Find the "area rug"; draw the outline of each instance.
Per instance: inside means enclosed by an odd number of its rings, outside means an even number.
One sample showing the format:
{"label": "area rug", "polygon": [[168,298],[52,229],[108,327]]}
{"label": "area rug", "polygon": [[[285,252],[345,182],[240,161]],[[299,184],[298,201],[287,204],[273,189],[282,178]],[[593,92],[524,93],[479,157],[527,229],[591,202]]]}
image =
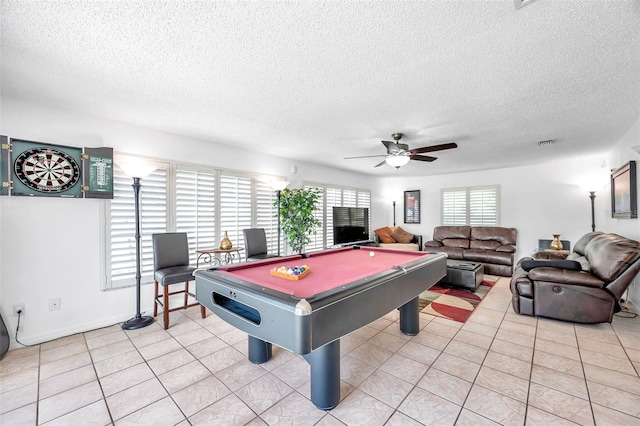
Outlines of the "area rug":
{"label": "area rug", "polygon": [[498,280],[498,276],[485,275],[482,284],[477,288],[475,292],[461,288],[436,284],[426,291],[420,294],[420,311],[424,313],[453,320],[459,322],[464,323],[469,317],[485,295]]}

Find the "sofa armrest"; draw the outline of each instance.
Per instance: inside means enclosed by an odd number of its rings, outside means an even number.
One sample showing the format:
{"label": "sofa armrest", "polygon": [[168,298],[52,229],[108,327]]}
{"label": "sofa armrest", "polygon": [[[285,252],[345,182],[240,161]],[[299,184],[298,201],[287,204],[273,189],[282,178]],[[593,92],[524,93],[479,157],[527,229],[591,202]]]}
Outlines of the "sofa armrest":
{"label": "sofa armrest", "polygon": [[515,246],[511,244],[506,244],[508,245],[502,245],[496,248],[496,251],[499,252],[515,253],[516,252],[516,248]]}
{"label": "sofa armrest", "polygon": [[434,240],[430,240],[426,242],[425,241],[424,246],[425,248],[432,247],[443,247],[443,244],[439,241]]}
{"label": "sofa armrest", "polygon": [[521,261],[520,265],[527,272],[533,269],[543,267],[547,267],[580,271],[582,270],[581,264],[579,262],[571,260],[542,260],[533,259],[529,260]]}
{"label": "sofa armrest", "polygon": [[560,284],[573,285],[588,287],[600,288],[604,286],[605,282],[587,272],[548,267],[540,267],[530,270],[528,274],[529,279],[533,281],[542,281]]}

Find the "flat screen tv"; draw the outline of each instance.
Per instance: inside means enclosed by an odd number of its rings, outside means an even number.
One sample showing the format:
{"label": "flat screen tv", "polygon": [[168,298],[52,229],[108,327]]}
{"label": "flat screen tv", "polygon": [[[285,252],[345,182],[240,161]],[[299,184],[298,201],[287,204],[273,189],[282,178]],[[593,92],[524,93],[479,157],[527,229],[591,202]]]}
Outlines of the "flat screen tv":
{"label": "flat screen tv", "polygon": [[343,207],[333,207],[333,245],[351,244],[368,241],[370,240],[369,229],[369,208]]}

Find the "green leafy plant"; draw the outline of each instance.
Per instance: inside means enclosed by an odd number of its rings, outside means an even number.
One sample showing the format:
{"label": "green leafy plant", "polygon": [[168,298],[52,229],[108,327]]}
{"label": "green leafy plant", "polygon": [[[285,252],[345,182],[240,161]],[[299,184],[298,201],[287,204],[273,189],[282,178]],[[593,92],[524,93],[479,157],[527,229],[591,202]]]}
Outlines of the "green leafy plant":
{"label": "green leafy plant", "polygon": [[[314,213],[317,207],[318,200],[322,194],[322,190],[315,188],[308,188],[306,189],[285,189],[281,192],[279,213],[282,231],[287,240],[290,247],[296,252],[301,254],[307,244],[311,242],[310,236],[316,234],[316,228],[323,223],[314,217]],[[277,200],[274,204],[277,208]]]}

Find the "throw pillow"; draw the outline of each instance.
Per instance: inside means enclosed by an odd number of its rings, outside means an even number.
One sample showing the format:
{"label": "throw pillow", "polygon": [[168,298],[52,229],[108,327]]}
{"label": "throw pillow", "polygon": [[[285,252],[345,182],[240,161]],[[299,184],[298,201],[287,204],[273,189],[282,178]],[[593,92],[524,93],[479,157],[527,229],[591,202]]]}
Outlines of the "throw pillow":
{"label": "throw pillow", "polygon": [[381,243],[396,243],[397,241],[392,237],[391,232],[392,232],[390,228],[389,227],[385,227],[374,230],[374,232],[378,237]]}
{"label": "throw pillow", "polygon": [[405,244],[411,243],[411,242],[414,238],[413,234],[409,233],[398,226],[391,234],[391,237],[397,241],[397,242]]}

